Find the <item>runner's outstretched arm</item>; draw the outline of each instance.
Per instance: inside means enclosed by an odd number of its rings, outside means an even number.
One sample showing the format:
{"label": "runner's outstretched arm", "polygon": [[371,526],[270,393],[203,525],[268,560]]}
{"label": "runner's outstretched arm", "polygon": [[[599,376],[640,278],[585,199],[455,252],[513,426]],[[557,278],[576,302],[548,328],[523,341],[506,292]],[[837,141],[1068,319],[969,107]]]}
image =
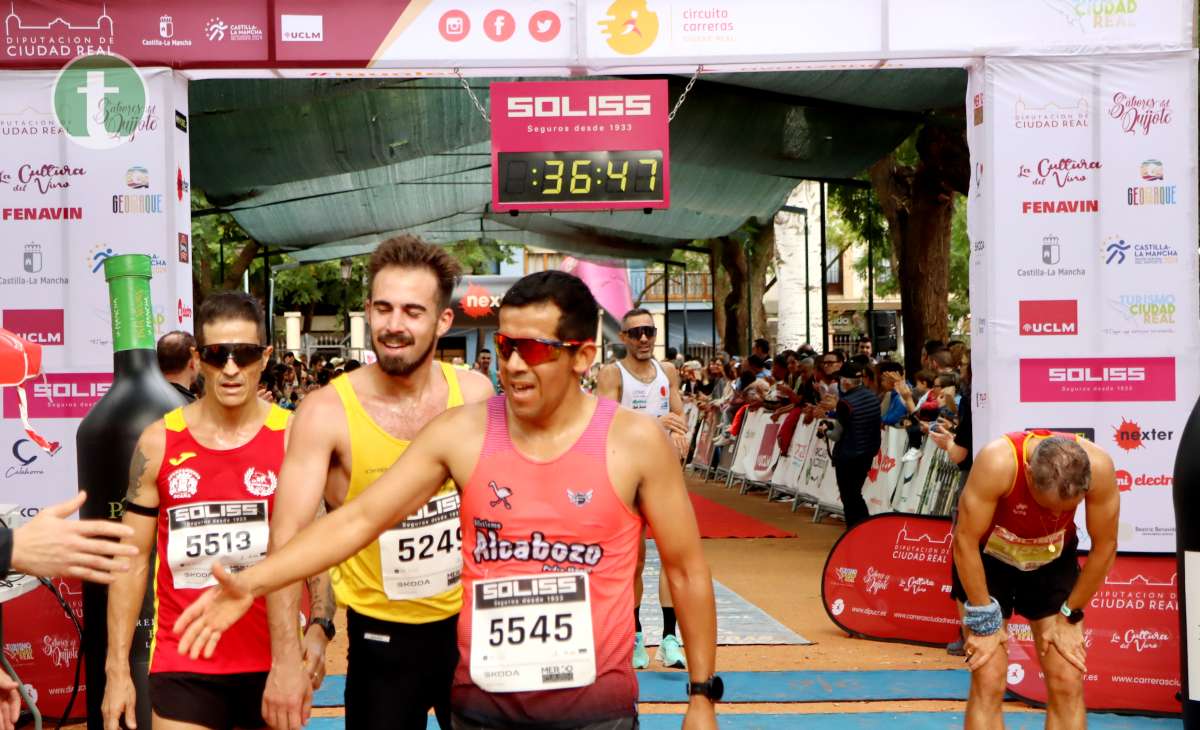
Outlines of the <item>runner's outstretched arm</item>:
{"label": "runner's outstretched arm", "polygon": [[363,548],[388,528],[421,508],[450,476],[448,451],[461,445],[463,430],[469,428],[478,405],[448,410],[427,425],[395,464],[357,498],[303,530],[285,546],[256,565],[233,576],[216,563],[212,571],[219,585],[207,591],[182,613],[173,630],[181,635],[179,651],[195,658],[212,656],[221,634],[248,610],[254,599],[331,567]]}
{"label": "runner's outstretched arm", "polygon": [[[268,555],[275,553],[304,527],[310,524],[321,507],[338,425],[346,422],[332,391],[317,391],[304,400],[288,425],[285,437],[287,449],[281,468],[271,516]],[[312,678],[305,675],[305,663],[297,629],[301,591],[301,583],[295,582],[269,594],[266,599],[268,625],[270,633],[272,661],[262,699],[262,716],[269,726],[278,730],[299,730],[311,715]],[[309,590],[315,604],[320,595]]]}
{"label": "runner's outstretched arm", "polygon": [[[711,574],[701,548],[699,531],[675,451],[664,432],[654,421],[633,414],[618,412],[621,424],[614,424],[613,433],[620,433],[619,453],[638,453],[641,473],[637,496],[638,507],[651,527],[662,560],[663,574],[668,583],[683,636],[689,674],[693,682],[706,682],[715,672],[716,616]],[[716,727],[713,703],[705,697],[691,698],[684,727]]]}

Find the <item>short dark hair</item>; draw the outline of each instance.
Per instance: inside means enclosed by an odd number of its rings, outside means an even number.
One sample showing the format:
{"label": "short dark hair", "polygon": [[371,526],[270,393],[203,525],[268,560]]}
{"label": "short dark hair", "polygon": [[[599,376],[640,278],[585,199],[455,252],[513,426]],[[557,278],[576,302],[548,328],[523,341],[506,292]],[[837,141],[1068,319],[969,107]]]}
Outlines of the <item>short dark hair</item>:
{"label": "short dark hair", "polygon": [[455,287],[461,279],[462,268],[458,261],[443,247],[427,243],[410,234],[402,234],[381,242],[371,256],[368,263],[368,296],[373,295],[373,282],[379,272],[390,267],[413,269],[423,268],[429,270],[437,279],[439,294],[439,307],[448,308]]}
{"label": "short dark hair", "polygon": [[518,280],[505,294],[500,305],[501,311],[506,307],[521,307],[544,303],[552,303],[561,311],[555,334],[558,339],[566,341],[573,340],[583,341],[594,339],[599,321],[599,307],[589,288],[578,277],[562,271],[548,270],[527,275]]}
{"label": "short dark hair", "polygon": [[931,339],[926,341],[924,348],[926,356],[932,355],[935,352],[945,348],[943,341],[936,339]]}
{"label": "short dark hair", "polygon": [[199,345],[205,344],[204,326],[223,320],[238,320],[253,323],[257,326],[259,344],[265,344],[266,335],[263,310],[257,299],[244,291],[228,290],[208,294],[196,313],[196,331]]}
{"label": "short dark hair", "polygon": [[958,387],[959,383],[959,380],[956,374],[950,373],[940,373],[934,377],[933,385],[940,388],[949,387]]}
{"label": "short dark hair", "polygon": [[1062,500],[1071,500],[1089,491],[1091,475],[1090,461],[1086,452],[1077,442],[1069,438],[1053,436],[1045,439],[1034,450],[1029,461],[1031,486],[1044,492],[1054,489]]}
{"label": "short dark hair", "polygon": [[350,359],[346,361],[346,362],[342,371],[348,373],[361,367],[361,363],[355,359]]}
{"label": "short dark hair", "polygon": [[675,360],[678,355],[678,349],[674,347],[667,347],[665,352],[667,360]]}
{"label": "short dark hair", "polygon": [[160,370],[164,375],[171,375],[181,372],[188,364],[192,357],[191,350],[197,346],[196,340],[189,332],[176,330],[169,332],[162,336],[157,343],[157,357]]}
{"label": "short dark hair", "polygon": [[477,356],[481,355],[485,353],[490,354],[488,355],[492,354],[491,350],[487,348],[482,348],[479,352]]}
{"label": "short dark hair", "polygon": [[754,340],[752,344],[752,348],[756,348],[765,352],[770,353],[770,341],[764,338],[759,338]]}
{"label": "short dark hair", "polygon": [[323,386],[328,384],[331,378],[330,370],[324,369],[318,372],[316,378],[316,382],[319,386]]}
{"label": "short dark hair", "polygon": [[954,363],[952,353],[947,349],[940,349],[930,354],[930,359],[935,362],[938,368],[950,368],[954,367]]}
{"label": "short dark hair", "polygon": [[923,380],[932,386],[936,377],[935,373],[926,369],[921,369],[914,376],[914,383],[917,381]]}
{"label": "short dark hair", "polygon": [[283,358],[282,358],[285,362],[288,358],[292,358],[294,362],[295,360],[295,355],[293,352],[289,351],[283,354]]}
{"label": "short dark hair", "polygon": [[651,312],[644,308],[638,307],[630,310],[625,313],[621,320],[622,327],[630,319],[636,316],[642,315],[653,316]]}
{"label": "short dark hair", "polygon": [[901,363],[893,361],[884,361],[878,364],[877,368],[880,374],[887,372],[895,372],[901,375],[904,373],[904,368]]}

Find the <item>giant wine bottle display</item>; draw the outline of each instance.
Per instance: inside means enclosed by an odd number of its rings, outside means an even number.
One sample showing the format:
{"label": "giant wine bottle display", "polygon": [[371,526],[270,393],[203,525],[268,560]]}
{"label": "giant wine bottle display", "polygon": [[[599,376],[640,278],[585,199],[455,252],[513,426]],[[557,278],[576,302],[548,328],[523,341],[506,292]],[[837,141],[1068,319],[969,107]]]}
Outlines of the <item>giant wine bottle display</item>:
{"label": "giant wine bottle display", "polygon": [[[128,486],[130,462],[135,445],[143,429],[183,402],[163,377],[157,363],[154,318],[150,292],[151,258],[145,255],[125,255],[108,258],[103,265],[109,293],[114,351],[114,379],[109,392],[88,412],[77,432],[79,489],[87,491],[87,500],[80,512],[84,518],[122,519],[122,502]],[[105,685],[107,587],[85,582],[83,588],[85,665],[87,686],[87,717],[89,730],[102,730],[103,722],[101,708]],[[137,692],[137,727],[151,728],[151,710],[148,693],[149,650],[153,627],[153,571],[150,572],[145,599],[131,646],[130,666]]]}
{"label": "giant wine bottle display", "polygon": [[1185,728],[1200,728],[1200,609],[1200,599],[1193,600],[1192,589],[1200,586],[1200,523],[1197,519],[1200,503],[1195,491],[1200,480],[1200,401],[1196,403],[1182,434],[1175,464],[1173,488],[1178,562],[1178,589],[1181,630],[1182,708]]}

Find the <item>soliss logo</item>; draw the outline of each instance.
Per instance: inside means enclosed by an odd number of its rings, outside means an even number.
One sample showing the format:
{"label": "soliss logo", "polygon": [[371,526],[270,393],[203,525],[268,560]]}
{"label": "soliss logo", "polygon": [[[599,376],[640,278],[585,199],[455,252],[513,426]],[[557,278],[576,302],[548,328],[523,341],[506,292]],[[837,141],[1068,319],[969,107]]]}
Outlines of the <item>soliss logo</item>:
{"label": "soliss logo", "polygon": [[647,93],[638,95],[611,95],[589,96],[584,100],[573,100],[567,96],[527,97],[509,97],[507,101],[507,109],[509,118],[557,117],[649,116],[651,112],[651,97]]}
{"label": "soliss logo", "polygon": [[1050,382],[1144,382],[1146,378],[1144,367],[1108,367],[1096,369],[1089,367],[1071,367],[1069,368],[1050,368],[1049,373]]}

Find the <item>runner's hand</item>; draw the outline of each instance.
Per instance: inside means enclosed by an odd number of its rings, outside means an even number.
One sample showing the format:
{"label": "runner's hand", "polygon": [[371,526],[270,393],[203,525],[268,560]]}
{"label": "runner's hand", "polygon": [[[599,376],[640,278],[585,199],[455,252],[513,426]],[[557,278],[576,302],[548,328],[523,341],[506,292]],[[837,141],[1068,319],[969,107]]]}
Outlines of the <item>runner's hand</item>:
{"label": "runner's hand", "polygon": [[1002,645],[1006,644],[1008,637],[1006,629],[1002,627],[996,632],[988,636],[981,636],[971,633],[970,630],[964,629],[966,636],[964,647],[966,655],[967,668],[972,672],[986,665],[996,654]]}
{"label": "runner's hand", "polygon": [[231,626],[247,612],[253,603],[253,597],[236,576],[229,573],[218,563],[214,563],[212,572],[219,585],[207,590],[180,615],[173,627],[174,633],[180,637],[178,650],[180,654],[187,655],[194,660],[203,655],[206,659],[211,658],[223,632]]}
{"label": "runner's hand", "polygon": [[18,690],[18,683],[5,672],[0,671],[0,730],[14,730],[16,723],[19,718],[21,699]]}
{"label": "runner's hand", "polygon": [[1072,625],[1061,615],[1056,617],[1041,633],[1038,649],[1040,656],[1045,657],[1053,646],[1061,656],[1082,673],[1086,673],[1086,647],[1083,631],[1082,622]]}
{"label": "runner's hand", "polygon": [[659,417],[659,423],[672,434],[686,434],[687,430],[687,426],[686,422],[682,416],[674,413],[669,413]]}
{"label": "runner's hand", "polygon": [[275,730],[300,730],[310,717],[313,687],[305,671],[306,663],[284,660],[278,663],[273,662],[267,679],[262,701],[262,715],[267,725]]}
{"label": "runner's hand", "polygon": [[319,689],[324,679],[326,670],[325,653],[329,641],[321,627],[311,623],[305,633],[303,644],[303,657],[305,674],[311,681],[312,691]]}
{"label": "runner's hand", "polygon": [[32,520],[13,531],[12,566],[14,571],[41,577],[65,576],[101,583],[113,583],[117,574],[129,570],[127,558],[137,555],[137,547],[115,541],[133,536],[133,530],[128,526],[106,520],[73,520],[67,519],[85,503],[87,493],[81,491],[72,499],[41,510]]}
{"label": "runner's hand", "polygon": [[682,726],[683,730],[716,730],[718,726],[715,711],[715,703],[705,697],[695,696],[690,699]]}
{"label": "runner's hand", "polygon": [[120,730],[120,724],[123,718],[126,727],[133,730],[137,727],[136,718],[136,691],[127,666],[124,672],[108,672],[102,707],[103,724],[105,730]]}

